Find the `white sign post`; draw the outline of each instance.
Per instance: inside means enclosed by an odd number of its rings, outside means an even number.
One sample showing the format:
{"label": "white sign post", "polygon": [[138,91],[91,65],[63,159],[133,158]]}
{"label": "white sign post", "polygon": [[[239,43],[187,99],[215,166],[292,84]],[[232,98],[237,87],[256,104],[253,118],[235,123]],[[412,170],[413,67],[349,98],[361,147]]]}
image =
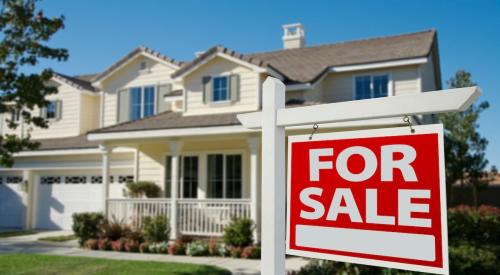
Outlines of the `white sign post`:
{"label": "white sign post", "polygon": [[262,206],[262,244],[261,273],[265,275],[286,274],[285,259],[286,214],[285,205],[286,191],[285,160],[285,126],[311,125],[318,123],[329,123],[386,118],[460,111],[465,111],[481,94],[480,90],[476,87],[453,89],[446,91],[427,92],[418,94],[345,102],[318,105],[285,109],[285,85],[276,78],[268,77],[263,85],[263,111],[238,115],[238,118],[244,127],[252,129],[262,129],[262,178],[261,182]]}

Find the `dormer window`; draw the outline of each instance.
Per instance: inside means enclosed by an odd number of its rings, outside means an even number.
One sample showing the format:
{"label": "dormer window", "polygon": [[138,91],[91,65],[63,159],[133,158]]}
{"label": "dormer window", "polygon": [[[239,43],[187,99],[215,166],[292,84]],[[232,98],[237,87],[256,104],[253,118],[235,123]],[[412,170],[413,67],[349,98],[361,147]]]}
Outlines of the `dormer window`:
{"label": "dormer window", "polygon": [[228,101],[229,99],[228,76],[222,76],[220,77],[214,77],[213,82],[213,89],[212,102],[217,102]]}
{"label": "dormer window", "polygon": [[386,74],[382,75],[370,75],[356,76],[354,80],[355,84],[355,100],[367,99],[374,98],[385,97],[389,95],[390,81],[389,75]]}
{"label": "dormer window", "polygon": [[54,101],[49,101],[47,105],[44,107],[40,109],[40,116],[45,119],[50,120],[55,120],[60,119],[61,115],[62,107],[61,101],[59,100],[52,100]]}

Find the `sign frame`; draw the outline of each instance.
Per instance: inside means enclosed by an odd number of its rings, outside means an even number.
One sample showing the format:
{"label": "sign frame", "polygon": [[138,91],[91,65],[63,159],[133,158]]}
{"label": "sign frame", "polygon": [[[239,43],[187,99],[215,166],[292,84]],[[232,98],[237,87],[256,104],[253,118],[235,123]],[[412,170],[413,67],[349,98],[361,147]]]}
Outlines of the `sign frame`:
{"label": "sign frame", "polygon": [[[346,262],[383,267],[403,269],[413,271],[441,274],[448,274],[449,270],[448,247],[447,212],[446,193],[446,184],[444,154],[444,145],[443,126],[440,124],[430,124],[432,125],[412,126],[416,132],[412,133],[410,127],[378,128],[379,129],[360,130],[341,132],[334,132],[315,134],[309,139],[311,135],[296,135],[288,137],[287,170],[287,208],[286,219],[287,223],[286,228],[286,254],[305,257]],[[292,144],[298,142],[310,142],[328,140],[340,140],[362,138],[403,136],[414,135],[421,134],[438,134],[438,149],[440,204],[441,216],[440,214],[441,223],[442,267],[432,267],[428,266],[363,258],[359,257],[347,256],[292,249],[290,247],[290,233],[291,182]]]}

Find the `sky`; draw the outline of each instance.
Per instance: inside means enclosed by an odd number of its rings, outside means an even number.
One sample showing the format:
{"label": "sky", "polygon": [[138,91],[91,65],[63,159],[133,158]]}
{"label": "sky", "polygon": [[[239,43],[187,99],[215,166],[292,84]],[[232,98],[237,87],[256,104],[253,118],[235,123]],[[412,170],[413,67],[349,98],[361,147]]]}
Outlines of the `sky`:
{"label": "sky", "polygon": [[119,1],[91,0],[44,0],[39,3],[46,15],[65,15],[65,28],[54,36],[50,45],[67,48],[71,56],[66,63],[41,62],[39,68],[49,66],[59,72],[71,75],[101,72],[139,45],[145,45],[177,60],[192,60],[196,51],[203,51],[214,45],[220,44],[243,53],[282,49],[282,24],[301,22],[306,29],[306,45],[315,45],[420,31],[435,28],[438,32],[438,38],[443,84],[459,69],[464,69],[472,73],[473,80],[479,84],[483,91],[480,101],[488,101],[491,107],[481,115],[479,131],[490,141],[486,155],[492,165],[500,166],[500,128],[498,124],[500,119],[500,1],[493,0],[477,1],[424,1],[388,1],[239,1],[163,1],[143,0],[139,1],[123,0]]}

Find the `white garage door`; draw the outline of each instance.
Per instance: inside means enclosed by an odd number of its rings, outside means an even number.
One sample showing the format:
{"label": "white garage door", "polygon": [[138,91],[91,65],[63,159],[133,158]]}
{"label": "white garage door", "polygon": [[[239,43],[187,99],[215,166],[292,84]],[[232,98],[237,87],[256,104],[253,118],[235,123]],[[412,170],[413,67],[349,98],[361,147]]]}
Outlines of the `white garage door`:
{"label": "white garage door", "polygon": [[[102,211],[102,178],[98,172],[83,174],[82,173],[47,175],[39,175],[36,227],[40,229],[71,229],[73,213],[88,212],[98,212]],[[133,180],[133,177],[124,175],[116,175],[111,176],[110,197],[115,197],[119,194],[127,181]]]}
{"label": "white garage door", "polygon": [[17,175],[0,175],[0,228],[20,228],[23,226],[24,212],[24,206],[22,200],[23,191],[21,189],[22,177]]}

